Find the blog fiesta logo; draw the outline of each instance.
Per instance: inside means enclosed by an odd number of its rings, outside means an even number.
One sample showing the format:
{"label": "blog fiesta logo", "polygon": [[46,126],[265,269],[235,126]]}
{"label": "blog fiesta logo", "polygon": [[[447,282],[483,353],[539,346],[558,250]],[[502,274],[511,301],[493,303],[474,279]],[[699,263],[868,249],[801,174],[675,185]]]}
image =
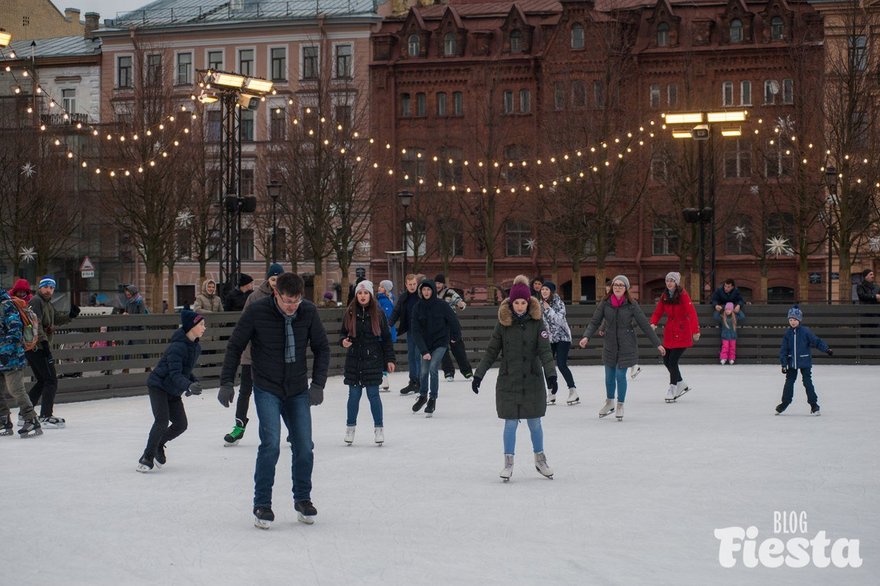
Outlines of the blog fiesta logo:
{"label": "blog fiesta logo", "polygon": [[740,559],[746,568],[778,568],[784,566],[791,568],[802,568],[811,564],[819,569],[833,566],[837,568],[859,568],[863,561],[859,554],[860,540],[841,537],[834,540],[828,537],[825,530],[818,531],[813,537],[809,537],[806,511],[773,511],[773,536],[760,540],[758,528],[753,525],[746,528],[735,526],[714,529],[714,537],[719,540],[719,564],[725,568],[733,568]]}

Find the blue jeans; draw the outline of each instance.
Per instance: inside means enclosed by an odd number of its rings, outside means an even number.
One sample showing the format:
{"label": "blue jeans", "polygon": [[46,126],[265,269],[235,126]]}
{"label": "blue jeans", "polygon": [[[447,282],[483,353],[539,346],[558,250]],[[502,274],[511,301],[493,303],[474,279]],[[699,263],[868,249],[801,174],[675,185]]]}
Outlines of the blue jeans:
{"label": "blue jeans", "polygon": [[[516,433],[519,423],[519,419],[506,419],[503,433],[504,453],[513,455],[515,453]],[[530,431],[531,439],[534,453],[543,452],[543,432],[541,424],[541,418],[526,419]]]}
{"label": "blue jeans", "polygon": [[420,395],[424,395],[428,394],[429,388],[429,378],[430,380],[430,397],[436,399],[438,395],[439,385],[439,371],[443,357],[447,350],[446,346],[434,349],[431,353],[431,360],[421,359],[420,372],[420,386],[419,391]]}
{"label": "blue jeans", "polygon": [[616,367],[605,365],[605,375],[606,397],[613,400],[615,397],[615,385],[617,393],[617,400],[622,403],[625,402],[627,387],[627,367]]}
{"label": "blue jeans", "polygon": [[406,341],[407,345],[409,376],[410,381],[416,382],[420,380],[420,372],[421,356],[412,334],[408,332]]}
{"label": "blue jeans", "polygon": [[802,382],[806,392],[809,405],[817,404],[818,398],[812,380],[811,368],[802,368],[798,369],[789,367],[786,376],[783,392],[782,403],[786,405],[790,404],[793,400],[794,386],[798,374],[798,370],[800,370]]}
{"label": "blue jeans", "polygon": [[271,506],[275,471],[280,452],[280,422],[283,418],[288,430],[292,453],[291,467],[292,489],[294,501],[310,500],[311,480],[314,461],[310,409],[308,391],[284,399],[268,391],[262,390],[254,384],[253,397],[259,420],[260,444],[258,448],[254,478],[255,483],[254,506]]}
{"label": "blue jeans", "polygon": [[359,405],[362,395],[363,389],[366,388],[367,396],[369,401],[375,427],[383,427],[383,409],[380,397],[378,385],[362,387],[361,386],[349,385],[349,396],[347,404],[347,426],[356,426],[359,409]]}
{"label": "blue jeans", "polygon": [[566,364],[571,346],[571,341],[559,341],[561,342],[551,343],[551,350],[556,361],[557,367],[569,388],[576,388],[572,373]]}

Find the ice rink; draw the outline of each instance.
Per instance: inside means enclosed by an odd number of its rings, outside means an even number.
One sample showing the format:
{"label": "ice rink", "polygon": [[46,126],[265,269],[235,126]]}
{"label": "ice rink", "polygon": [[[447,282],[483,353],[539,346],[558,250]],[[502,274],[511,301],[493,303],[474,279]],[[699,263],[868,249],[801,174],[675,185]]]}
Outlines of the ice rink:
{"label": "ice rink", "polygon": [[[495,417],[493,369],[476,397],[459,375],[455,383],[442,382],[435,417],[411,414],[412,397],[398,396],[407,373],[392,374],[392,393],[383,393],[386,445],[374,446],[368,401],[363,397],[355,445],[344,445],[346,389],[338,376],[328,381],[325,404],[312,410],[316,459],[312,498],[320,514],[312,527],[297,522],[290,493],[289,451],[284,448],[277,470],[273,507],[277,522],[266,532],[252,525],[253,468],[258,441],[256,412],[240,445],[224,449],[222,438],[232,427],[234,410],[220,407],[214,389],[186,400],[190,429],[167,447],[168,466],[147,475],[134,472],[152,420],[147,396],[57,406],[56,415],[67,418],[68,426],[33,439],[0,438],[4,537],[0,550],[5,584],[407,585],[513,584],[644,585],[877,585],[880,572],[880,366],[830,366],[816,357],[813,374],[823,414],[812,418],[799,380],[794,403],[783,417],[773,415],[785,379],[776,366],[692,366],[684,357],[682,371],[693,390],[673,405],[663,402],[668,377],[662,365],[644,360],[642,373],[629,387],[624,421],[597,418],[604,396],[602,367],[574,367],[581,405],[549,407],[543,422],[546,454],[556,476],[548,481],[535,471],[526,425],[520,425],[513,481],[501,483],[503,422]],[[733,568],[722,568],[715,528],[757,527],[756,547],[769,538],[812,538],[824,531],[829,540],[859,540],[860,568],[817,567],[814,556],[804,568],[745,567],[741,551]],[[807,523],[774,535],[774,514],[794,512]]]}

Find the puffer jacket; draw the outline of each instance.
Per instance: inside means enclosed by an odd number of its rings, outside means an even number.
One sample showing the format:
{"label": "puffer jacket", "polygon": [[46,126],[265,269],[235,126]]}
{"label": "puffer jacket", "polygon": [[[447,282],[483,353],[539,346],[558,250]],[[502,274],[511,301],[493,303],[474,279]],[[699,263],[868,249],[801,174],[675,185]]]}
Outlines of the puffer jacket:
{"label": "puffer jacket", "polygon": [[157,365],[150,374],[147,380],[147,386],[155,388],[160,388],[170,395],[179,397],[185,393],[191,383],[199,380],[192,374],[201,352],[200,343],[189,339],[181,327],[173,333],[170,343]]}
{"label": "puffer jacket", "polygon": [[46,300],[39,294],[33,296],[28,305],[32,308],[37,317],[40,321],[40,330],[39,335],[40,343],[45,342],[51,344],[53,337],[55,326],[69,323],[70,319],[69,314],[57,311],[51,300]]}
{"label": "puffer jacket", "polygon": [[[733,326],[732,319],[728,319],[726,326],[722,314],[716,311],[717,312],[713,312],[713,318],[718,321],[722,340],[737,340],[737,330],[732,327]],[[741,311],[736,313],[737,329],[745,319],[745,313]]]}
{"label": "puffer jacket", "polygon": [[[267,279],[258,287],[253,290],[246,300],[244,306],[244,311],[253,303],[265,298],[274,296],[274,293]],[[241,356],[241,365],[252,365],[251,354],[251,349],[250,344],[248,344]]]}
{"label": "puffer jacket", "polygon": [[[211,279],[207,279],[203,284],[201,293],[198,294],[192,306],[193,311],[201,313],[223,312],[223,307],[220,296],[216,294],[216,282]],[[208,284],[213,284],[215,287],[215,293],[210,295],[207,291]]]}
{"label": "puffer jacket", "polygon": [[664,291],[650,320],[651,324],[658,325],[664,315],[667,319],[663,333],[663,344],[667,349],[674,348],[688,348],[693,346],[693,336],[700,333],[698,318],[693,304],[687,292],[682,287],[677,287],[671,298],[668,291]]}
{"label": "puffer jacket", "polygon": [[604,327],[603,365],[619,368],[627,368],[639,363],[638,348],[635,330],[633,324],[637,324],[648,337],[654,347],[661,346],[661,341],[650,326],[649,321],[638,304],[626,301],[619,307],[614,307],[608,298],[601,300],[597,306],[593,316],[584,333],[583,337],[590,339],[600,327]]}
{"label": "puffer jacket", "polygon": [[496,415],[502,419],[530,419],[544,416],[546,412],[546,394],[545,378],[556,375],[555,364],[550,347],[549,336],[542,319],[540,302],[532,296],[529,301],[528,311],[520,317],[513,312],[509,299],[504,300],[498,310],[498,320],[482,360],[474,372],[474,376],[482,378],[500,355],[501,361],[496,387]]}
{"label": "puffer jacket", "polygon": [[[546,328],[549,332],[551,343],[566,342],[571,342],[571,331],[566,318],[566,311],[565,304],[558,295],[554,293],[551,297],[549,303],[549,307],[543,309],[543,318]],[[544,304],[541,304],[542,309]]]}
{"label": "puffer jacket", "polygon": [[[391,294],[382,293],[378,293],[376,298],[386,317],[386,320],[390,320],[394,310],[394,301],[388,296]],[[389,326],[392,344],[397,341],[397,327]]]}
{"label": "puffer jacket", "polygon": [[878,302],[876,296],[880,291],[880,285],[874,282],[863,279],[862,282],[857,285],[857,293],[860,303],[865,304],[877,304]]}
{"label": "puffer jacket", "polygon": [[355,329],[354,336],[345,328],[343,317],[343,325],[340,331],[340,346],[343,339],[349,338],[353,343],[347,350],[344,367],[344,384],[358,386],[377,386],[381,383],[387,363],[395,363],[395,358],[389,329],[385,315],[381,308],[376,308],[381,314],[381,331],[379,337],[373,333],[370,314],[363,307],[358,305],[355,309]]}
{"label": "puffer jacket", "polygon": [[0,327],[0,372],[16,371],[25,367],[26,361],[24,347],[21,342],[22,332],[22,322],[17,308],[8,294],[5,290],[0,289]]}
{"label": "puffer jacket", "polygon": [[817,336],[806,326],[800,325],[796,328],[789,328],[784,335],[779,355],[781,365],[790,368],[812,368],[811,348],[815,347],[823,352],[827,352],[829,348],[826,342]]}
{"label": "puffer jacket", "polygon": [[461,340],[460,324],[454,312],[448,304],[437,297],[434,281],[427,279],[420,284],[417,293],[424,287],[430,287],[436,292],[428,299],[421,298],[416,305],[411,316],[411,334],[421,355],[427,354],[440,347],[448,347],[451,339],[456,341]]}

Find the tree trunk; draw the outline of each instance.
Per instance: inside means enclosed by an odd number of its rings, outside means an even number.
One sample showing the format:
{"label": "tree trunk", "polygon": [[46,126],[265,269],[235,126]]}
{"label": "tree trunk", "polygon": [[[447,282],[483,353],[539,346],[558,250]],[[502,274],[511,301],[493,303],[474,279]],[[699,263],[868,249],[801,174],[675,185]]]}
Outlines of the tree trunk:
{"label": "tree trunk", "polygon": [[850,252],[847,248],[840,251],[838,273],[839,271],[838,292],[838,303],[843,304],[847,304],[851,303],[851,291],[852,287],[851,282],[851,274],[852,264]]}
{"label": "tree trunk", "polygon": [[808,258],[804,255],[799,258],[798,275],[798,287],[797,300],[800,302],[805,302],[809,301],[809,281]]}
{"label": "tree trunk", "polygon": [[580,304],[582,295],[581,282],[581,263],[579,260],[572,263],[572,304]]}
{"label": "tree trunk", "polygon": [[161,313],[161,307],[163,280],[163,273],[161,265],[157,268],[147,269],[146,281],[147,285],[147,295],[145,303],[151,313]]}
{"label": "tree trunk", "polygon": [[[313,297],[312,301],[317,304],[319,303],[319,299],[323,294],[324,276],[323,271],[323,259],[315,258],[315,269],[313,281]],[[347,293],[347,290],[342,292]]]}
{"label": "tree trunk", "polygon": [[702,284],[699,271],[691,270],[688,275],[689,283],[688,290],[692,300],[694,303],[699,304],[703,299],[701,290]]}
{"label": "tree trunk", "polygon": [[601,266],[597,265],[595,276],[595,299],[597,302],[603,298],[605,294],[605,290],[604,286],[606,278],[606,270],[603,262]]}
{"label": "tree trunk", "polygon": [[769,280],[767,274],[762,274],[759,281],[759,289],[756,300],[761,303],[767,303],[768,299],[768,284]]}
{"label": "tree trunk", "polygon": [[[174,263],[168,265],[167,286],[167,299],[169,307],[172,311],[175,304],[174,293],[175,295],[175,282]],[[164,304],[160,302],[159,312],[162,312]],[[162,298],[164,302],[166,298]]]}
{"label": "tree trunk", "polygon": [[494,264],[491,258],[491,255],[487,254],[486,261],[486,282],[487,286],[486,290],[488,302],[494,305],[498,303],[495,283]]}

